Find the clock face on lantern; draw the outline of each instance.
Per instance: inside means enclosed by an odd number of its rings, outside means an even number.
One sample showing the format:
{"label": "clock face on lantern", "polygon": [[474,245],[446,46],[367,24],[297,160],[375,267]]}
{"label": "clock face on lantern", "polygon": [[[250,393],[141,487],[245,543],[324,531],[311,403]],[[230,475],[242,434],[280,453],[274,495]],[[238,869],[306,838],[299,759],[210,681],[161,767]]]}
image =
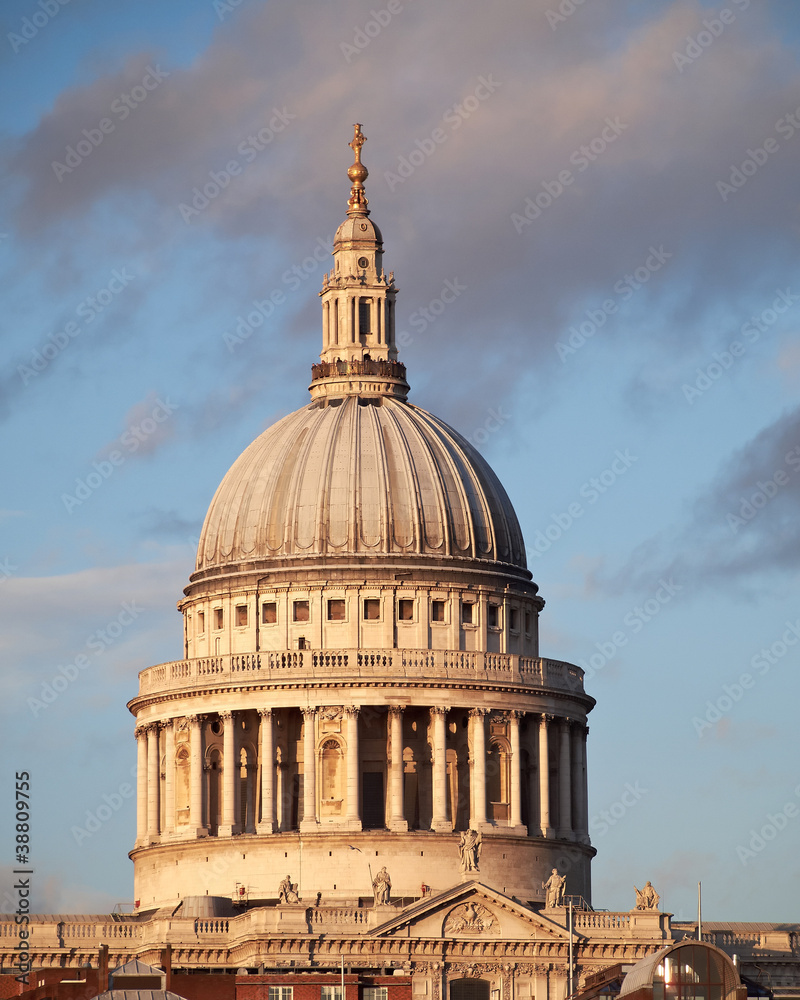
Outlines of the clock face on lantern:
{"label": "clock face on lantern", "polygon": [[361,257],[358,261],[358,266],[361,268],[367,268],[369,264],[369,260],[365,257]]}

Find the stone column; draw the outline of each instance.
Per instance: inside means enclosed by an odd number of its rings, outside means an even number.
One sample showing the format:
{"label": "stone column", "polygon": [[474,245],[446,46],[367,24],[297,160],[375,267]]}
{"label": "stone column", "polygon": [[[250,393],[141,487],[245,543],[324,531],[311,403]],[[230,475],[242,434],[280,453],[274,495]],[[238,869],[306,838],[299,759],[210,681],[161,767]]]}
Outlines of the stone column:
{"label": "stone column", "polygon": [[260,723],[261,790],[261,817],[257,827],[258,834],[271,833],[275,831],[275,805],[274,782],[275,767],[274,752],[273,714],[271,709],[259,709]]}
{"label": "stone column", "polygon": [[587,742],[589,727],[582,724],[579,728],[578,741],[581,757],[582,769],[576,789],[576,794],[580,804],[579,811],[580,820],[577,829],[577,836],[580,843],[590,844],[590,838],[588,828],[588,783]]}
{"label": "stone column", "polygon": [[148,786],[147,763],[147,736],[146,727],[139,727],[134,730],[137,743],[137,823],[136,846],[142,846],[146,841],[148,822]]}
{"label": "stone column", "polygon": [[470,711],[472,746],[470,785],[471,785],[471,809],[470,828],[480,832],[487,826],[486,803],[486,768],[485,725],[484,718],[487,713],[485,709],[477,708]]}
{"label": "stone column", "polygon": [[543,714],[540,718],[539,735],[539,752],[538,756],[539,772],[539,789],[541,836],[547,838],[553,838],[555,833],[550,824],[549,756],[548,733],[548,721],[552,721],[552,717]]}
{"label": "stone column", "polygon": [[354,706],[350,706],[343,709],[347,720],[347,749],[346,772],[346,812],[345,817],[348,829],[361,830],[361,822],[359,806],[359,742],[358,729],[360,709]]}
{"label": "stone column", "polygon": [[219,828],[219,836],[232,836],[240,832],[235,810],[237,777],[239,769],[236,757],[236,734],[235,725],[238,714],[231,711],[218,713],[223,723],[223,795],[222,822]]}
{"label": "stone column", "polygon": [[517,832],[523,832],[522,824],[521,793],[521,759],[520,736],[520,718],[523,713],[516,711],[509,711],[509,722],[511,759],[510,766],[510,815],[509,826]]}
{"label": "stone column", "polygon": [[446,716],[449,709],[441,706],[435,706],[430,709],[432,722],[433,738],[433,767],[432,778],[433,804],[431,829],[435,832],[451,832],[452,824],[447,816],[446,775]]}
{"label": "stone column", "polygon": [[404,815],[403,784],[404,778],[403,747],[403,707],[391,706],[389,710],[390,730],[390,745],[391,767],[390,776],[391,784],[389,829],[398,832],[407,831],[408,825]]}
{"label": "stone column", "polygon": [[147,838],[150,842],[158,840],[160,832],[160,821],[159,810],[160,806],[159,787],[160,764],[159,757],[159,723],[153,723],[147,726]]}
{"label": "stone column", "polygon": [[164,793],[165,797],[164,834],[171,837],[175,831],[175,740],[174,719],[169,719],[164,723],[165,739],[165,776]]}
{"label": "stone column", "polygon": [[190,726],[190,828],[194,836],[199,837],[206,836],[208,831],[203,822],[203,770],[204,759],[202,723],[205,716],[191,715],[187,718]]}
{"label": "stone column", "polygon": [[559,789],[559,817],[558,836],[562,839],[572,839],[571,780],[570,723],[568,719],[562,719],[560,725],[560,741],[558,781]]}
{"label": "stone column", "polygon": [[303,725],[304,736],[303,815],[300,825],[300,832],[317,831],[318,825],[316,795],[316,741],[315,737],[317,708],[303,708],[304,726]]}

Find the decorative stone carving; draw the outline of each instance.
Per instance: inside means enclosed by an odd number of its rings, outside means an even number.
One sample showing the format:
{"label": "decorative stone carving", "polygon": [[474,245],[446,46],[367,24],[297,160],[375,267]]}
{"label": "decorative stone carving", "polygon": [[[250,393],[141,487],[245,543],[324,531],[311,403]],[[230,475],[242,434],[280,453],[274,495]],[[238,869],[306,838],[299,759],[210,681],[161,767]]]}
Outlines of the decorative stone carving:
{"label": "decorative stone carving", "polygon": [[374,896],[374,901],[375,905],[387,905],[390,901],[391,880],[388,871],[384,865],[373,880],[372,884]]}
{"label": "decorative stone carving", "polygon": [[288,874],[279,884],[279,903],[285,903],[290,904],[299,902],[299,897],[297,893],[297,883],[292,883],[291,878]]}
{"label": "decorative stone carving", "polygon": [[566,876],[559,876],[557,868],[553,868],[551,875],[547,881],[542,883],[542,887],[546,890],[546,907],[551,908],[563,905],[563,899],[566,882]]}
{"label": "decorative stone carving", "polygon": [[641,892],[634,884],[634,889],[636,893],[636,910],[657,910],[660,902],[660,897],[648,879],[645,886]]}
{"label": "decorative stone carving", "polygon": [[327,706],[318,710],[318,715],[321,720],[336,721],[340,721],[344,714],[344,710],[342,706]]}
{"label": "decorative stone carving", "polygon": [[482,838],[480,832],[471,829],[462,832],[459,844],[460,864],[462,873],[471,872],[479,872],[479,862],[482,844]]}
{"label": "decorative stone carving", "polygon": [[456,907],[449,913],[445,921],[443,929],[443,934],[481,934],[485,933],[498,934],[499,928],[495,917],[488,908],[477,902],[467,902]]}

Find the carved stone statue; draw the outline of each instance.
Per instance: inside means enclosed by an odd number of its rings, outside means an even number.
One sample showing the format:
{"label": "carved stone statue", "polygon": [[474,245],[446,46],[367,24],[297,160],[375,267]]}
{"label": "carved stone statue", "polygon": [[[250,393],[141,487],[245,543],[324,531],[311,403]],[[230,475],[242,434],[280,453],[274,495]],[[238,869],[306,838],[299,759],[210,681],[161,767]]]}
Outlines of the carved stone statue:
{"label": "carved stone statue", "polygon": [[636,910],[657,910],[660,902],[660,897],[648,879],[645,886],[641,891],[634,885],[636,896]]}
{"label": "carved stone statue", "polygon": [[566,877],[558,875],[558,870],[554,868],[549,878],[546,882],[542,883],[542,887],[546,890],[546,907],[551,908],[563,905],[563,900],[566,883]]}
{"label": "carved stone statue", "polygon": [[463,873],[472,871],[479,872],[479,864],[482,842],[481,834],[474,830],[470,829],[462,832],[459,845],[460,863],[461,872]]}
{"label": "carved stone statue", "polygon": [[299,898],[297,891],[297,883],[292,883],[291,878],[288,874],[279,884],[279,903],[299,903]]}
{"label": "carved stone statue", "polygon": [[375,905],[384,905],[390,902],[391,879],[385,866],[377,873],[372,884],[374,896],[374,901]]}

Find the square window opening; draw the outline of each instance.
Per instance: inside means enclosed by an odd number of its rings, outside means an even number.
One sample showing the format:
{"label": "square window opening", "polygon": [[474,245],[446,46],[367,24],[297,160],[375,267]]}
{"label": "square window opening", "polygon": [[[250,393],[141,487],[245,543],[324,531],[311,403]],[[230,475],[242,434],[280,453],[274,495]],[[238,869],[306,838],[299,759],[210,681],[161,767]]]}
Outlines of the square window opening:
{"label": "square window opening", "polygon": [[240,627],[248,625],[248,609],[247,605],[236,606],[236,625]]}
{"label": "square window opening", "polygon": [[344,621],[346,616],[346,603],[344,599],[328,599],[328,611],[327,616],[329,621]]}
{"label": "square window opening", "polygon": [[519,615],[518,610],[514,608],[509,608],[509,629],[512,631],[518,631],[518,625]]}
{"label": "square window opening", "polygon": [[364,601],[364,610],[363,614],[364,620],[375,621],[380,619],[380,598],[366,598]]}
{"label": "square window opening", "polygon": [[310,619],[310,608],[308,600],[298,600],[293,602],[293,622],[308,622]]}
{"label": "square window opening", "polygon": [[414,599],[399,599],[398,604],[398,619],[401,621],[413,621],[414,617]]}
{"label": "square window opening", "polygon": [[461,615],[462,624],[475,624],[475,619],[474,610],[475,606],[474,603],[466,603],[462,603],[462,617]]}
{"label": "square window opening", "polygon": [[277,606],[276,602],[266,602],[262,604],[262,615],[261,620],[262,624],[275,624],[277,621]]}
{"label": "square window opening", "polygon": [[445,601],[441,600],[433,600],[431,604],[431,620],[435,622],[445,622]]}
{"label": "square window opening", "polygon": [[488,618],[487,623],[489,628],[498,628],[500,619],[500,609],[498,605],[489,603],[488,608]]}
{"label": "square window opening", "polygon": [[215,608],[214,611],[214,625],[215,629],[222,629],[224,620],[222,608]]}
{"label": "square window opening", "polygon": [[200,634],[204,633],[205,629],[205,613],[201,611],[202,612],[198,612],[197,619],[197,632]]}

